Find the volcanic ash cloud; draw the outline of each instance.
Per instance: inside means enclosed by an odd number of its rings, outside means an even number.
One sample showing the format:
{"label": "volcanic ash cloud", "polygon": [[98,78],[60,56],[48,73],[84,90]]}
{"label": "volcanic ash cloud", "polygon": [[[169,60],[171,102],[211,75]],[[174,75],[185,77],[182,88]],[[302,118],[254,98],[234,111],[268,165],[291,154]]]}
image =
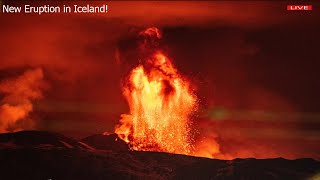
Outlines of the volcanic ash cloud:
{"label": "volcanic ash cloud", "polygon": [[41,68],[37,68],[26,71],[18,77],[6,79],[0,81],[0,129],[0,133],[11,132],[27,129],[33,128],[34,124],[33,120],[31,119],[30,114],[34,110],[33,102],[43,98],[43,93],[41,92],[45,89],[46,85],[44,81],[44,76],[43,72]]}

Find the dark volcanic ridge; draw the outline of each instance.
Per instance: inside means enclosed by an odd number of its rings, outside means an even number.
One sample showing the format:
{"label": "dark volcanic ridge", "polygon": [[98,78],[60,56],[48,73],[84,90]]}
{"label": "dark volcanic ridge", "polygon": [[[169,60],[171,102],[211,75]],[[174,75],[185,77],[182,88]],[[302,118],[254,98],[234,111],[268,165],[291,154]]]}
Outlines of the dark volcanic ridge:
{"label": "dark volcanic ridge", "polygon": [[0,134],[0,148],[16,148],[21,147],[28,148],[33,148],[37,147],[42,148],[51,148],[49,147],[58,148],[64,148],[85,149],[91,149],[93,148],[89,146],[84,143],[81,142],[71,138],[69,138],[57,133],[48,132],[44,131],[21,131],[13,133],[8,133]]}
{"label": "dark volcanic ridge", "polygon": [[104,150],[123,151],[129,151],[129,148],[126,142],[121,139],[115,134],[106,135],[100,134],[96,134],[87,137],[81,140],[80,141],[97,149]]}
{"label": "dark volcanic ridge", "polygon": [[82,139],[83,142],[54,133],[39,131],[20,131],[22,132],[12,133],[0,134],[0,157],[1,179],[50,179],[54,180],[67,179],[130,179],[213,179],[221,180],[248,179],[268,180],[277,179],[281,180],[286,179],[312,180],[320,171],[320,162],[312,159],[306,159],[288,160],[280,158],[272,159],[248,159],[222,160],[202,158],[173,154],[154,152],[140,152],[128,150],[126,144],[114,135],[95,135]]}

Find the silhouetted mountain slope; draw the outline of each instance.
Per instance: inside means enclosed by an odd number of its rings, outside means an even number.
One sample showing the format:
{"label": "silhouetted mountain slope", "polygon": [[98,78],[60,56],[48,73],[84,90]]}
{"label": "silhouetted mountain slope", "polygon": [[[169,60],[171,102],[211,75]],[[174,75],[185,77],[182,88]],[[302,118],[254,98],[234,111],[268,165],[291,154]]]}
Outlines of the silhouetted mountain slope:
{"label": "silhouetted mountain slope", "polygon": [[85,143],[97,149],[106,150],[126,151],[128,151],[129,150],[128,145],[115,134],[105,135],[99,134],[95,134],[97,135],[92,135],[85,138],[81,140],[80,141]]}
{"label": "silhouetted mountain slope", "polygon": [[[280,158],[274,159],[236,159],[232,161],[201,158],[182,155],[153,152],[119,151],[113,146],[103,146],[104,138],[112,140],[115,136],[105,136],[95,135],[93,139],[98,139],[99,141],[94,140],[97,146],[102,147],[107,147],[108,150],[99,150],[91,148],[69,148],[58,143],[62,139],[71,145],[75,146],[78,142],[69,141],[57,134],[51,133],[36,132],[30,133],[39,140],[31,141],[27,138],[21,138],[22,134],[20,132],[11,134],[9,139],[14,143],[19,142],[20,146],[15,146],[12,148],[0,145],[0,162],[1,175],[0,179],[20,179],[45,180],[49,179],[56,180],[69,180],[74,179],[78,180],[113,179],[186,179],[201,179],[232,180],[236,179],[247,180],[257,179],[258,180],[308,180],[313,176],[320,172],[320,162],[312,159],[308,159],[288,160]],[[38,145],[44,142],[49,143],[48,138],[53,146],[48,148]],[[8,142],[3,140],[8,138],[8,134],[4,135],[0,135],[0,142]],[[24,135],[29,136],[30,132]],[[99,145],[100,141],[103,144]]]}
{"label": "silhouetted mountain slope", "polygon": [[18,146],[27,147],[34,147],[38,146],[47,147],[52,147],[73,148],[82,148],[86,149],[90,148],[90,147],[83,143],[71,138],[69,138],[57,133],[48,132],[44,131],[21,131],[13,133],[8,133],[0,134],[0,148],[1,146],[12,147]]}

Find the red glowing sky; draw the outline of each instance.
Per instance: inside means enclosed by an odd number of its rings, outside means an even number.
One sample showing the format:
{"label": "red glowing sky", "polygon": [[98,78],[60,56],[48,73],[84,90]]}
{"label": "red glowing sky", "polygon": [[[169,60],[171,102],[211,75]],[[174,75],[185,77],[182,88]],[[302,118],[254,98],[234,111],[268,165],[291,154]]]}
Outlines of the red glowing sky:
{"label": "red glowing sky", "polygon": [[103,132],[107,130],[112,131],[121,114],[129,110],[121,92],[120,82],[130,68],[138,64],[135,52],[135,33],[146,27],[157,26],[163,31],[167,51],[180,71],[190,78],[197,86],[201,107],[195,125],[210,132],[222,145],[223,151],[233,151],[240,156],[253,155],[257,157],[272,156],[299,157],[319,157],[319,125],[320,113],[319,94],[320,88],[318,80],[319,74],[318,47],[320,27],[316,23],[320,11],[304,12],[287,12],[285,2],[261,2],[257,1],[239,2],[214,2],[173,1],[149,2],[145,1],[129,2],[112,2],[108,2],[109,10],[108,14],[30,15],[17,14],[13,15],[0,14],[2,40],[1,41],[0,80],[16,76],[28,69],[42,67],[45,81],[51,86],[45,90],[43,99],[34,103],[35,109],[33,114],[37,129],[56,131],[76,137],[82,137],[90,134]]}

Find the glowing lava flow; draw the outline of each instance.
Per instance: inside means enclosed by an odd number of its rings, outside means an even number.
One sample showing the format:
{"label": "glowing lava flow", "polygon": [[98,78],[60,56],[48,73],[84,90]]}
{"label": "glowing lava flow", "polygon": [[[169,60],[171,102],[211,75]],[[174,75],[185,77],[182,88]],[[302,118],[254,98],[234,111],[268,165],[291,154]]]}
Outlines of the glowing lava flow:
{"label": "glowing lava flow", "polygon": [[[130,107],[130,114],[122,114],[120,122],[116,127],[115,132],[122,139],[129,143],[132,149],[136,150],[151,151],[159,151],[182,154],[190,154],[193,149],[190,139],[189,127],[190,123],[189,119],[191,114],[197,108],[197,98],[191,91],[189,82],[181,76],[168,57],[160,50],[155,50],[150,57],[146,57],[145,63],[138,66],[132,70],[126,83],[123,88],[123,93]],[[150,28],[142,32],[142,35],[157,39],[161,37],[157,28]]]}

